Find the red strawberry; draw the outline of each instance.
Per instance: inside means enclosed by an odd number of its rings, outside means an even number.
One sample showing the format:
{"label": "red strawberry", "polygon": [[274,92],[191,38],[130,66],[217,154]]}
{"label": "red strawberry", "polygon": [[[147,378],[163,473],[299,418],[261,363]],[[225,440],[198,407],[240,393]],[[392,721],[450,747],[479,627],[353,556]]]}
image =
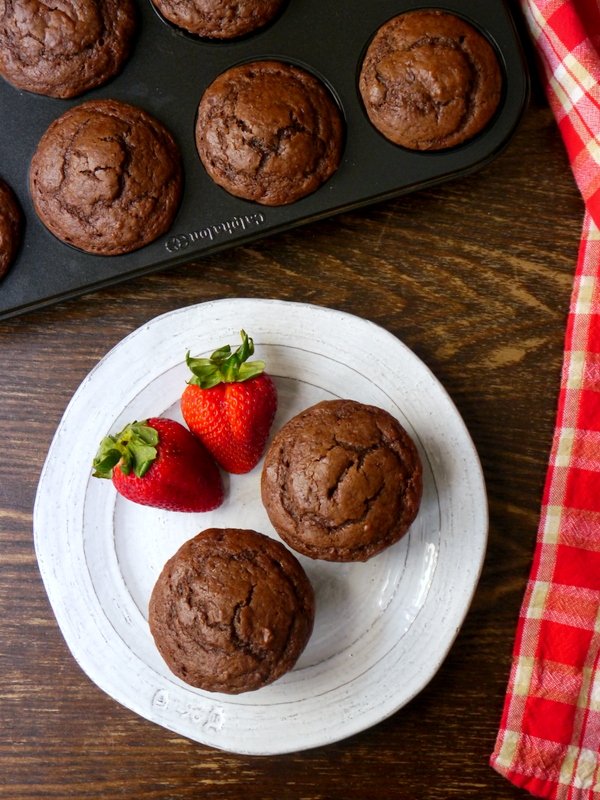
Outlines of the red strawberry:
{"label": "red strawberry", "polygon": [[224,491],[219,469],[210,455],[198,439],[179,423],[168,418],[150,418],[145,421],[133,423],[127,426],[117,436],[109,436],[102,440],[98,454],[93,463],[95,477],[110,478],[119,493],[133,502],[174,511],[195,512],[208,511],[218,507],[223,501]]}
{"label": "red strawberry", "polygon": [[264,371],[265,365],[262,361],[247,362],[247,358],[254,353],[253,341],[241,330],[242,344],[233,354],[229,345],[214,352],[210,359],[192,358],[187,352],[186,361],[193,374],[181,398],[181,408],[184,418],[192,433],[199,437],[223,469],[231,473],[238,474],[249,472],[259,461],[265,449],[268,436],[277,408],[277,390],[270,376]]}

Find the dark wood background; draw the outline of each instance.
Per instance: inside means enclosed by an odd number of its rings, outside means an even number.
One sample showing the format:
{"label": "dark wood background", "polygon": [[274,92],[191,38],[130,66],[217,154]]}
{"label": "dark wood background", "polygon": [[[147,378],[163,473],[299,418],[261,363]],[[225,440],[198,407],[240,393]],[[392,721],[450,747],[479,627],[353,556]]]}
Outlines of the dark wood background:
{"label": "dark wood background", "polygon": [[[0,324],[0,798],[106,798],[306,800],[373,798],[506,800],[527,797],[489,767],[508,677],[515,627],[534,548],[541,495],[554,424],[566,320],[583,212],[559,133],[536,78],[531,103],[517,136],[493,163],[474,176],[316,224]],[[123,337],[154,316],[182,306],[222,297],[262,297],[315,303],[367,317],[399,336],[432,370],[457,404],[481,457],[489,494],[490,540],[482,578],[467,620],[440,671],[419,696],[388,720],[345,741],[319,749],[275,757],[245,757],[212,750],[168,732],[121,707],[92,684],[70,655],[55,621],[38,572],[32,540],[32,510],[38,478],[52,435],[73,392],[96,362]]]}

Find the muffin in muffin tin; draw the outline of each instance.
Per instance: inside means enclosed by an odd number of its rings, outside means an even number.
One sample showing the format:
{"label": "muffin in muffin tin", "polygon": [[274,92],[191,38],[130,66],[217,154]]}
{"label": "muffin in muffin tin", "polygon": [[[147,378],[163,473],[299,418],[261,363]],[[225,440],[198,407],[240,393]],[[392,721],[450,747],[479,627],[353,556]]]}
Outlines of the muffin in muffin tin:
{"label": "muffin in muffin tin", "polygon": [[151,0],[164,18],[186,32],[211,39],[228,40],[250,34],[263,27],[275,18],[286,0]]}
{"label": "muffin in muffin tin", "polygon": [[343,126],[339,110],[325,87],[311,74],[294,66],[274,61],[260,61],[235,67],[220,75],[206,90],[200,103],[196,123],[196,143],[202,163],[212,179],[233,195],[265,205],[288,205],[315,191],[333,175],[340,163],[343,143]]}
{"label": "muffin in muffin tin", "polygon": [[361,95],[369,118],[375,127],[391,142],[415,150],[438,150],[462,144],[484,129],[498,108],[502,90],[502,72],[493,48],[485,38],[463,19],[447,12],[433,9],[409,11],[390,20],[379,29],[369,47],[361,67],[359,83]]}
{"label": "muffin in muffin tin", "polygon": [[0,179],[0,280],[5,276],[13,262],[19,249],[21,238],[22,214],[17,200],[12,190],[5,182]]}
{"label": "muffin in muffin tin", "polygon": [[[487,163],[507,142],[525,105],[527,84],[519,49],[506,12],[499,1],[482,13],[474,0],[470,6],[451,0],[444,10],[466,20],[492,44],[502,68],[501,103],[481,132],[458,143],[444,142],[444,148],[411,150],[383,136],[369,119],[360,93],[359,74],[372,37],[405,10],[394,0],[364,5],[355,0],[283,2],[273,19],[241,38],[205,38],[175,35],[149,0],[136,4],[140,24],[131,56],[107,86],[95,89],[94,99],[107,97],[134,105],[166,124],[180,148],[186,183],[174,223],[153,238],[140,240],[139,247],[121,251],[117,268],[97,250],[66,254],[63,240],[49,239],[39,223],[25,184],[29,162],[49,125],[65,111],[62,100],[19,91],[0,79],[0,103],[7,112],[0,117],[0,140],[11,145],[0,151],[0,172],[20,197],[26,222],[23,245],[0,293],[0,318],[112,283],[253,240],[260,237],[465,174]],[[301,115],[289,110],[276,120],[286,101],[286,90],[260,90],[264,114],[248,115],[232,107],[232,128],[225,134],[219,127],[209,148],[198,108],[204,95],[230,71],[258,63],[278,64],[279,78],[298,70],[319,86],[331,112],[304,102]],[[214,105],[205,126],[217,125],[218,113]],[[84,0],[61,0],[60,9],[74,7]],[[275,122],[272,134],[265,134],[261,125],[270,119]],[[47,265],[43,282],[36,280],[40,263]]]}
{"label": "muffin in muffin tin", "polygon": [[54,121],[42,138],[33,157],[30,170],[30,192],[38,215],[47,228],[61,240],[87,252],[102,255],[118,255],[138,249],[166,232],[174,219],[181,198],[183,177],[179,149],[170,133],[163,125],[140,108],[115,100],[97,100],[84,103],[71,109]]}
{"label": "muffin in muffin tin", "polygon": [[72,98],[103,84],[120,71],[129,55],[136,26],[137,12],[133,0],[66,0],[62,3],[50,4],[41,0],[6,0],[0,6],[0,74],[17,88],[57,98]]}

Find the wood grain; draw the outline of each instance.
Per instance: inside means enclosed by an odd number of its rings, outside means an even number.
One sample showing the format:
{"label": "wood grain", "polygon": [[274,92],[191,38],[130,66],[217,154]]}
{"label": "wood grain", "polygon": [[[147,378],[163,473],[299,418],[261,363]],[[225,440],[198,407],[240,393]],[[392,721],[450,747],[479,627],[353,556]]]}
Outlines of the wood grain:
{"label": "wood grain", "polygon": [[[0,798],[135,798],[179,800],[186,798],[243,798],[247,800],[335,800],[349,797],[494,800],[527,797],[488,767],[508,677],[516,621],[530,567],[557,400],[565,326],[583,211],[556,125],[536,83],[531,104],[516,138],[492,164],[473,176],[329,220],[1,323],[0,328],[0,607],[1,708],[0,751]],[[186,305],[220,297],[272,297],[333,307],[371,319],[397,335],[432,369],[453,398],[471,433],[482,460],[490,502],[490,541],[483,574],[471,611],[444,665],[426,689],[405,708],[374,728],[336,745],[286,756],[255,758],[232,755],[197,745],[135,716],[98,690],[81,671],[66,648],[45,595],[33,549],[31,523],[37,481],[51,437],[73,392],[94,364],[125,335],[158,314]],[[100,401],[110,403],[109,385]]]}

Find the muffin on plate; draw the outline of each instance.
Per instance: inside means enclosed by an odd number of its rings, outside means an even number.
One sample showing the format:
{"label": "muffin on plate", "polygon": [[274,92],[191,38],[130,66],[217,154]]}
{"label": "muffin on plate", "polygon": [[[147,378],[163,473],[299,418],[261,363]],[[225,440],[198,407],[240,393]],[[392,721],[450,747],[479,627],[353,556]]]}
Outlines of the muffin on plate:
{"label": "muffin on plate", "polygon": [[292,418],[275,436],[267,452],[261,479],[262,500],[270,520],[280,537],[296,551],[311,558],[342,562],[366,561],[403,537],[416,517],[422,496],[422,464],[415,444],[399,422],[385,410],[351,400],[342,399],[318,403]]}
{"label": "muffin on plate", "polygon": [[267,24],[277,15],[285,0],[152,0],[155,6],[166,19],[190,33],[203,37],[219,39],[230,39],[249,34]]}
{"label": "muffin on plate", "polygon": [[441,10],[415,10],[396,16],[381,27],[370,44],[361,68],[359,86],[366,111],[373,125],[388,139],[396,144],[415,150],[438,150],[459,145],[482,131],[491,119],[499,105],[502,91],[502,72],[493,48],[487,39],[461,18]]}
{"label": "muffin on plate", "polygon": [[33,157],[30,170],[30,190],[36,211],[47,228],[61,240],[87,252],[102,255],[117,255],[135,250],[155,240],[170,228],[180,203],[183,179],[179,149],[168,129],[143,110],[119,101],[106,99],[86,102],[69,110],[52,123],[42,138]]}
{"label": "muffin on plate", "polygon": [[6,0],[0,4],[0,75],[19,89],[59,98],[74,97],[107,81],[120,71],[130,51],[132,37],[136,27],[136,9],[132,0],[64,0],[58,3],[50,3],[39,0]]}
{"label": "muffin on plate", "polygon": [[22,217],[21,210],[14,194],[10,188],[4,181],[0,180],[0,280],[2,279],[14,261],[20,244]]}
{"label": "muffin on plate", "polygon": [[171,671],[188,684],[207,691],[234,694],[255,690],[271,683],[292,669],[307,643],[313,628],[315,605],[313,589],[301,565],[292,553],[281,543],[252,530],[212,528],[204,531],[185,543],[165,565],[154,587],[149,604],[149,625],[157,647]]}
{"label": "muffin on plate", "polygon": [[329,92],[317,78],[305,71],[293,66],[274,61],[260,61],[235,67],[221,74],[206,90],[199,105],[196,127],[196,142],[199,155],[210,177],[231,194],[266,205],[275,206],[290,204],[315,191],[334,174],[340,162],[343,144],[343,126],[339,110]]}

